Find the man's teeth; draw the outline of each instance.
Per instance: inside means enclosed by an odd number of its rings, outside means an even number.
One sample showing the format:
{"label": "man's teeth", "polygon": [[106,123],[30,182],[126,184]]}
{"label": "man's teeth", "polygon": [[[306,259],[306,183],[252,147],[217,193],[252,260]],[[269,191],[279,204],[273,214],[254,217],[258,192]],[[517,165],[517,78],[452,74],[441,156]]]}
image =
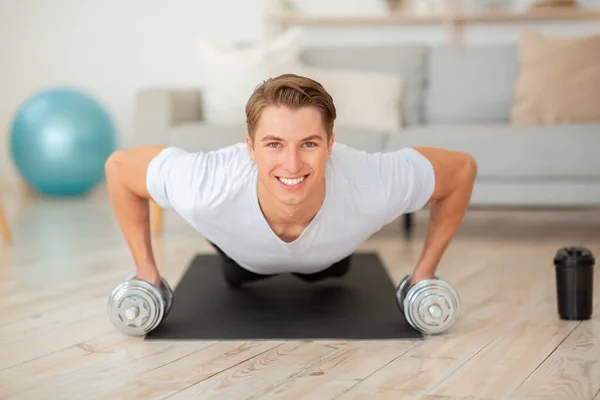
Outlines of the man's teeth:
{"label": "man's teeth", "polygon": [[297,185],[303,181],[305,177],[300,177],[302,178],[292,179],[282,178],[278,178],[281,182],[288,186],[293,186]]}

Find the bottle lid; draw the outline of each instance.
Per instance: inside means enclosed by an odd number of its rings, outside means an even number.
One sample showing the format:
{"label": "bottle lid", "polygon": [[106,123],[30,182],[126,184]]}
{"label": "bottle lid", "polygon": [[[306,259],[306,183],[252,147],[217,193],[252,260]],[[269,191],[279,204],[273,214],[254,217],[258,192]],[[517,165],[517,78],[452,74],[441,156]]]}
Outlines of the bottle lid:
{"label": "bottle lid", "polygon": [[554,258],[554,264],[558,266],[569,267],[582,267],[587,266],[594,265],[595,261],[594,257],[589,249],[582,247],[573,246],[571,247],[565,247],[558,250]]}

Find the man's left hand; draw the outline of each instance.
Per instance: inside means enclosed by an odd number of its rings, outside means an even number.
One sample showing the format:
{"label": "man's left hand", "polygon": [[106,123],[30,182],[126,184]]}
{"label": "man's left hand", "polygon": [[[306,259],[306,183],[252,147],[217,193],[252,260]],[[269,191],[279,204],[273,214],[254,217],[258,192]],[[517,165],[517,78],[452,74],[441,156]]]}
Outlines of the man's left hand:
{"label": "man's left hand", "polygon": [[417,269],[413,272],[411,279],[409,287],[410,286],[411,286],[422,280],[427,279],[431,279],[435,278],[435,277],[434,273],[430,272],[422,272]]}

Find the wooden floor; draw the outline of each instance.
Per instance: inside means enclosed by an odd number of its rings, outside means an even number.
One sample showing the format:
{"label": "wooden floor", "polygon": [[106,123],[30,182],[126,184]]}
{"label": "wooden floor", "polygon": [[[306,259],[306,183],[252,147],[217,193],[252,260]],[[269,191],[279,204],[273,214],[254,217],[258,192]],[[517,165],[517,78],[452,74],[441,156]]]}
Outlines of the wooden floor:
{"label": "wooden floor", "polygon": [[[109,322],[106,309],[108,293],[134,267],[105,197],[100,195],[85,201],[51,201],[8,199],[6,204],[14,234],[14,245],[0,249],[0,398],[15,399],[246,399],[541,399],[600,399],[600,312],[596,312],[592,320],[583,322],[560,321],[557,316],[552,258],[558,247],[581,244],[600,256],[600,211],[470,211],[458,235],[447,252],[439,270],[460,292],[463,313],[452,331],[422,340],[358,342],[331,341],[221,342],[149,342],[119,334]],[[192,255],[213,250],[174,214],[167,214],[164,237],[154,239],[161,271],[174,287]],[[410,243],[402,241],[398,225],[391,225],[364,244],[363,250],[378,250],[395,282],[411,271],[421,251],[427,220],[427,212],[420,212],[417,219],[417,237]],[[595,276],[595,307],[600,306],[600,273]]]}

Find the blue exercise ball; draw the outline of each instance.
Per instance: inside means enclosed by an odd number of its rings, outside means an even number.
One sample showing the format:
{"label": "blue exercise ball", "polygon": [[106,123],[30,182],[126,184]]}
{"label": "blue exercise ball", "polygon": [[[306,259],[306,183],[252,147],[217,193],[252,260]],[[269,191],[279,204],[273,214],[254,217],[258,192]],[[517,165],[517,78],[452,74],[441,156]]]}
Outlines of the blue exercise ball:
{"label": "blue exercise ball", "polygon": [[82,195],[90,191],[104,179],[104,166],[107,159],[117,146],[116,131],[109,115],[97,101],[90,96],[80,91],[68,88],[57,88],[38,93],[25,101],[17,111],[10,133],[10,150],[13,162],[23,178],[36,190],[49,196],[75,196]]}

